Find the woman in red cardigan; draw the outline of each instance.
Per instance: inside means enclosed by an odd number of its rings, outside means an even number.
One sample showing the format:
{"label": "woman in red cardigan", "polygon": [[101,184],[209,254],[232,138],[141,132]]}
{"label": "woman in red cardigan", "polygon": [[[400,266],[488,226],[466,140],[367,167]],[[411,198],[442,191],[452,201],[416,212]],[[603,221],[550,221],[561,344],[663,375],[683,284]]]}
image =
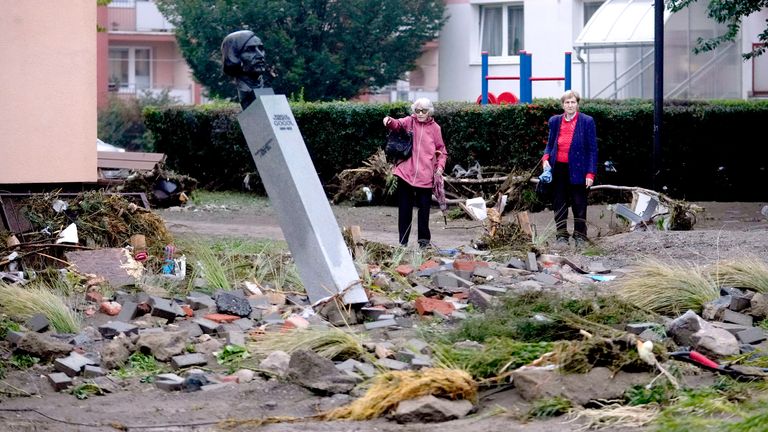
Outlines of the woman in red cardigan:
{"label": "woman in red cardigan", "polygon": [[549,118],[549,137],[542,161],[544,169],[552,171],[554,217],[557,229],[557,243],[567,245],[569,237],[567,226],[568,208],[571,207],[574,220],[574,231],[573,235],[576,246],[582,246],[587,239],[587,189],[593,184],[597,167],[597,148],[595,123],[592,117],[578,111],[580,99],[579,92],[569,90],[562,95],[561,102],[565,113]]}

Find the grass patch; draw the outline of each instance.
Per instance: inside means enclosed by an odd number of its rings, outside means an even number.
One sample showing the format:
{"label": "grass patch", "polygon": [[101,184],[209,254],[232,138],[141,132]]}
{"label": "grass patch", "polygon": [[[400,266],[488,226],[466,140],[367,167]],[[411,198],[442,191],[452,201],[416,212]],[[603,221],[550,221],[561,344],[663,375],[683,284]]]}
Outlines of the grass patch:
{"label": "grass patch", "polygon": [[768,265],[758,257],[752,256],[747,256],[731,261],[719,262],[709,268],[711,276],[719,286],[728,286],[748,289],[763,293],[768,293]]}
{"label": "grass patch", "polygon": [[556,396],[556,397],[545,399],[540,399],[536,401],[526,415],[527,418],[547,418],[560,416],[569,413],[573,407],[571,401],[561,396]]}
{"label": "grass patch", "polygon": [[191,198],[193,203],[198,206],[211,205],[228,207],[233,208],[263,208],[270,207],[269,198],[250,193],[229,191],[208,191],[197,189],[192,194]]}
{"label": "grass patch", "polygon": [[620,280],[617,286],[619,296],[626,301],[639,307],[654,312],[676,316],[689,309],[700,312],[704,304],[720,297],[718,286],[705,269],[692,265],[684,266],[678,263],[672,263],[668,264],[654,259],[648,259],[639,264],[633,273],[627,275]]}
{"label": "grass patch", "polygon": [[271,352],[280,350],[290,354],[302,349],[309,349],[321,356],[333,360],[342,360],[350,358],[363,358],[370,355],[362,345],[363,341],[362,336],[357,336],[334,327],[310,327],[306,329],[294,329],[278,332],[269,332],[260,337],[257,341],[249,345],[250,352],[265,358]]}
{"label": "grass patch", "polygon": [[435,355],[442,367],[465,370],[474,378],[478,380],[495,377],[507,371],[516,369],[531,362],[546,353],[552,351],[554,344],[547,342],[537,342],[533,343],[519,342],[506,338],[489,338],[481,349],[465,348],[459,348],[455,345],[441,344],[434,345]]}
{"label": "grass patch", "polygon": [[66,303],[60,294],[41,284],[33,284],[22,287],[0,283],[0,307],[5,314],[24,320],[28,319],[38,313],[44,314],[54,329],[61,333],[78,333],[81,326],[81,316]]}
{"label": "grass patch", "polygon": [[447,333],[432,335],[436,340],[451,343],[467,339],[482,343],[491,338],[506,338],[523,342],[553,341],[580,338],[577,332],[581,329],[600,334],[613,327],[621,327],[630,322],[656,321],[657,317],[634,306],[614,296],[598,297],[590,299],[565,299],[555,294],[539,292],[528,292],[520,295],[504,297],[501,305],[487,310],[484,314],[472,316],[465,320],[458,329]]}
{"label": "grass patch", "polygon": [[125,365],[115,371],[115,375],[122,379],[141,375],[146,376],[153,376],[163,372],[165,368],[150,354],[145,354],[138,351],[131,354]]}
{"label": "grass patch", "polygon": [[214,353],[218,364],[228,367],[230,374],[240,368],[242,361],[250,357],[249,351],[245,347],[237,345],[227,345],[220,351]]}

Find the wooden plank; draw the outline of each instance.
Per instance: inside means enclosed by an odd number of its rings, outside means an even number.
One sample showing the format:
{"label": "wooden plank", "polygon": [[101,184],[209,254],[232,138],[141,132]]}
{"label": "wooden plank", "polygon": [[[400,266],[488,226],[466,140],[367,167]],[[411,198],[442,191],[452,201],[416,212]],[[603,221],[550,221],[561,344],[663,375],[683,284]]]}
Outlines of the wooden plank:
{"label": "wooden plank", "polygon": [[102,160],[98,159],[97,162],[97,167],[103,169],[122,169],[145,170],[153,170],[157,164],[157,162],[147,161],[116,160]]}
{"label": "wooden plank", "polygon": [[133,152],[113,152],[97,151],[97,159],[108,160],[123,160],[162,162],[165,158],[165,154],[161,153]]}
{"label": "wooden plank", "polygon": [[519,225],[523,231],[527,236],[532,237],[533,235],[529,218],[529,214],[526,210],[521,212],[517,213],[517,219]]}
{"label": "wooden plank", "polygon": [[360,226],[354,225],[349,228],[352,241],[354,245],[354,254],[355,258],[359,258],[363,256],[364,252],[362,235],[362,231]]}

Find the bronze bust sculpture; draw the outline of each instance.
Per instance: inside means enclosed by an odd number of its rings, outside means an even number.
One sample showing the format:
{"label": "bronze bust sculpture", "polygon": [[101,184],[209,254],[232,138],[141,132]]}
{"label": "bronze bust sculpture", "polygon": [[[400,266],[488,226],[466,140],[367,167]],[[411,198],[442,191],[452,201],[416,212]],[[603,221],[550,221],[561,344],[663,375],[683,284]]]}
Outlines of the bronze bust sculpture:
{"label": "bronze bust sculpture", "polygon": [[259,37],[249,30],[242,30],[231,33],[224,38],[221,46],[223,70],[225,74],[236,79],[239,99],[244,110],[254,101],[256,94],[272,94],[272,91],[260,91],[256,89],[264,89],[264,76],[267,72],[267,65],[265,59],[264,45]]}

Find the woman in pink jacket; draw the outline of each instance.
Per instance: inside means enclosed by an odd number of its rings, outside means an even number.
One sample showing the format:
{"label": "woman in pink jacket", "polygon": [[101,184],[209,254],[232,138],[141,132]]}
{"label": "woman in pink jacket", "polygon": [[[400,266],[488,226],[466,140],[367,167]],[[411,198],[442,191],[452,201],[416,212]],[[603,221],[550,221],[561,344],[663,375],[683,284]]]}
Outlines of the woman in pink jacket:
{"label": "woman in pink jacket", "polygon": [[414,203],[418,209],[417,219],[418,243],[422,249],[430,245],[431,236],[428,224],[431,204],[433,179],[443,173],[447,157],[446,147],[441,134],[441,128],[433,119],[434,108],[432,102],[426,98],[419,98],[411,106],[412,114],[407,117],[396,119],[388,116],[384,117],[383,122],[386,127],[391,130],[404,129],[413,133],[413,149],[411,158],[400,162],[393,168],[393,174],[398,177],[397,196],[399,210],[398,217],[399,242],[403,247],[408,244],[411,228]]}

